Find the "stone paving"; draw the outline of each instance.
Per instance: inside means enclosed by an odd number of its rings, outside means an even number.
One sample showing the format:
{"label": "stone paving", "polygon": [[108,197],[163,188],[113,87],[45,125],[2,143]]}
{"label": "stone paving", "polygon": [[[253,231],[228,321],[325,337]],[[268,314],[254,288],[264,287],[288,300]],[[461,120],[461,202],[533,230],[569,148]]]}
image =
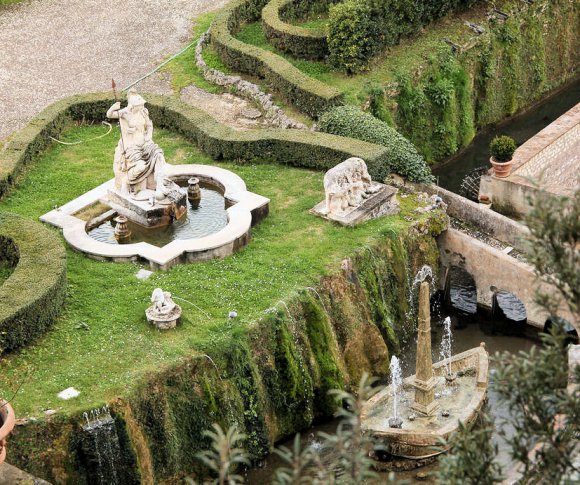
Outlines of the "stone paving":
{"label": "stone paving", "polygon": [[[111,78],[115,78],[119,87],[124,87],[149,72],[165,59],[187,45],[191,35],[192,18],[204,12],[218,9],[229,0],[126,0],[122,2],[110,0],[26,0],[22,3],[0,10],[0,140],[6,139],[10,134],[24,126],[45,107],[62,98],[79,93],[105,91],[111,88]],[[157,73],[138,85],[139,90],[163,94],[171,91],[169,82]]]}

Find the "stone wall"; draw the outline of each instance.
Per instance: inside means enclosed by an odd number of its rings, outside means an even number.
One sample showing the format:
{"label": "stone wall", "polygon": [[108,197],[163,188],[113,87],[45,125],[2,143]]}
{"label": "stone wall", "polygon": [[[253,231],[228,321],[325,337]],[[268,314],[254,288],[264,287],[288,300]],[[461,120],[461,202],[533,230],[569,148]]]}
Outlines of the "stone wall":
{"label": "stone wall", "polygon": [[[541,293],[556,294],[556,290],[546,283],[538,280],[532,267],[455,229],[448,229],[437,238],[440,251],[441,264],[446,268],[452,265],[462,267],[473,276],[477,289],[477,298],[478,304],[486,308],[491,308],[494,291],[499,290],[504,290],[513,294],[522,301],[526,308],[529,324],[535,327],[543,329],[545,323],[549,316],[546,311],[537,305],[534,300],[536,289],[540,289]],[[571,313],[567,307],[562,307],[560,316],[574,323]]]}
{"label": "stone wall", "polygon": [[534,197],[539,188],[556,195],[571,195],[580,185],[580,103],[518,148],[514,154],[512,174],[504,179],[493,176],[483,177],[479,195],[486,195],[491,198],[495,209],[507,214],[519,216],[524,215],[529,211],[529,199]]}
{"label": "stone wall", "polygon": [[415,189],[421,191],[425,192],[431,195],[435,194],[439,195],[448,206],[447,212],[450,216],[472,225],[479,229],[483,232],[521,251],[525,250],[525,239],[529,235],[529,231],[527,227],[503,215],[488,209],[480,207],[477,203],[471,201],[459,195],[432,184],[414,184]]}

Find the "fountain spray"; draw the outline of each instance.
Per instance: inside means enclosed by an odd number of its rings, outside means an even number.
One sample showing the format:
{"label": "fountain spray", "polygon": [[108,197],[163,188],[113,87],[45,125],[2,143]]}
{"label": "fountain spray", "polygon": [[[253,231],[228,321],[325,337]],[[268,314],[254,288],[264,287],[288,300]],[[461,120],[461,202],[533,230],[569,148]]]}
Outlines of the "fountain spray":
{"label": "fountain spray", "polygon": [[447,382],[451,382],[455,380],[456,376],[452,371],[451,367],[452,349],[452,338],[451,321],[450,317],[446,317],[444,321],[444,333],[442,337],[440,354],[441,358],[445,361],[446,371],[446,378]]}
{"label": "fountain spray", "polygon": [[400,388],[402,384],[402,373],[399,359],[395,356],[393,356],[390,361],[391,383],[391,387],[393,396],[393,417],[389,418],[389,427],[394,428],[402,428],[402,419],[398,417],[398,404],[399,398]]}

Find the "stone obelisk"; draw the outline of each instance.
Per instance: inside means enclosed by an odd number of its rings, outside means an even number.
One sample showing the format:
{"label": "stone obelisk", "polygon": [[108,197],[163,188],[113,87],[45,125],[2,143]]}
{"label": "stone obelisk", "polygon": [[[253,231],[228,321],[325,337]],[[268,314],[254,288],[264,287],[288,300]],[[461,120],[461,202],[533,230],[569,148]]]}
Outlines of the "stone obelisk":
{"label": "stone obelisk", "polygon": [[440,406],[435,400],[434,395],[435,380],[433,376],[431,348],[430,305],[430,294],[429,283],[423,281],[420,286],[419,301],[418,336],[416,362],[416,376],[414,384],[415,390],[415,397],[412,405],[412,409],[425,415],[433,415]]}

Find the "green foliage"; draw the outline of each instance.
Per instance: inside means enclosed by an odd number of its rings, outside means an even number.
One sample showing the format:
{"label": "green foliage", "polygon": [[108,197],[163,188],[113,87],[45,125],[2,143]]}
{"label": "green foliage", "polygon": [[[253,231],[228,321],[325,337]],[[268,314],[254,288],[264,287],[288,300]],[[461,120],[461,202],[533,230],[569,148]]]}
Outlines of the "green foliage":
{"label": "green foliage", "polygon": [[343,404],[339,414],[341,421],[335,434],[319,433],[319,437],[322,442],[322,450],[332,450],[333,462],[324,464],[321,459],[321,452],[313,450],[311,446],[301,449],[300,435],[296,435],[292,450],[282,447],[274,451],[282,460],[286,466],[281,466],[276,470],[274,485],[319,485],[323,484],[344,485],[362,485],[368,483],[372,483],[378,478],[378,474],[373,470],[373,461],[370,455],[375,449],[375,444],[369,436],[362,433],[361,426],[361,418],[362,408],[365,402],[380,389],[373,387],[375,380],[370,378],[364,373],[354,394],[339,390],[333,390],[329,393]]}
{"label": "green foliage", "polygon": [[239,432],[235,426],[230,427],[226,434],[219,425],[214,423],[213,430],[206,430],[203,435],[211,439],[212,444],[212,448],[198,453],[198,458],[217,476],[211,483],[218,485],[235,485],[243,482],[243,477],[234,473],[237,467],[243,465],[250,466],[249,455],[238,445],[244,440],[245,436]]}
{"label": "green foliage", "polygon": [[7,213],[0,213],[0,261],[7,261],[14,268],[12,273],[0,287],[0,352],[10,351],[26,345],[47,331],[60,312],[66,296],[66,257],[63,245],[54,232],[38,223]]}
{"label": "green foliage", "polygon": [[414,146],[398,132],[381,121],[355,107],[347,106],[334,108],[323,115],[319,124],[321,131],[383,145],[388,149],[388,164],[380,174],[382,180],[391,170],[415,182],[427,182],[433,180],[429,168]]}
{"label": "green foliage", "polygon": [[[568,392],[566,388],[568,371],[565,336],[557,332],[550,334],[541,334],[543,345],[540,349],[533,347],[529,353],[520,352],[516,355],[505,353],[498,356],[499,365],[492,385],[499,399],[508,408],[510,417],[506,423],[501,423],[500,433],[510,446],[512,458],[520,463],[523,476],[519,482],[524,484],[547,483],[563,483],[569,473],[579,471],[574,462],[578,448],[577,436],[580,430],[580,392],[577,386]],[[513,427],[513,436],[507,438],[503,424]],[[576,366],[574,373],[576,380],[580,375],[580,366]]]}
{"label": "green foliage", "polygon": [[498,162],[506,162],[511,160],[515,151],[517,147],[514,139],[508,136],[503,135],[494,137],[490,143],[490,155]]}
{"label": "green foliage", "polygon": [[377,26],[372,9],[368,3],[357,0],[348,0],[333,6],[329,10],[329,22],[328,47],[330,52],[329,61],[333,66],[341,69],[350,74],[362,71],[367,65],[368,60],[377,52],[378,41],[374,35]]}
{"label": "green foliage", "polygon": [[366,92],[368,94],[369,102],[369,112],[376,118],[388,124],[389,126],[394,127],[394,122],[391,111],[387,105],[385,91],[379,84],[372,84],[367,87]]}
{"label": "green foliage", "polygon": [[309,28],[293,25],[285,20],[292,16],[305,13],[313,7],[321,8],[318,0],[301,1],[293,0],[271,0],[262,11],[262,20],[266,36],[269,42],[279,49],[296,57],[308,59],[322,59],[328,55],[327,34],[326,28]]}
{"label": "green foliage", "polygon": [[396,44],[402,37],[418,32],[423,25],[443,16],[451,11],[467,4],[471,4],[472,0],[460,0],[419,2],[412,0],[348,0],[330,8],[328,42],[330,53],[330,62],[336,67],[350,74],[357,73],[366,69],[371,58],[388,46]]}
{"label": "green foliage", "polygon": [[439,469],[437,474],[439,482],[449,485],[492,485],[502,480],[502,473],[501,466],[497,463],[498,451],[498,444],[492,444],[493,424],[488,415],[483,413],[479,418],[473,429],[467,428],[463,423],[459,422],[459,429],[448,441],[442,444],[451,446],[451,451],[439,458]]}
{"label": "green foliage", "polygon": [[580,265],[580,190],[576,190],[573,196],[565,197],[560,197],[538,190],[536,197],[528,201],[532,208],[525,220],[530,230],[530,239],[529,250],[527,254],[528,259],[534,266],[538,276],[550,283],[560,293],[560,298],[556,298],[552,295],[537,295],[538,303],[546,309],[554,318],[558,315],[563,300],[571,311],[577,329],[580,324]]}
{"label": "green foliage", "polygon": [[400,76],[398,80],[399,85],[397,123],[400,128],[418,148],[421,153],[430,161],[439,160],[454,153],[461,147],[465,146],[473,139],[475,132],[473,121],[474,116],[471,97],[471,90],[469,75],[448,46],[440,46],[436,54],[430,57],[428,67],[420,80],[413,81],[407,76]]}
{"label": "green foliage", "polygon": [[259,19],[262,8],[266,5],[267,0],[235,0],[217,14],[211,29],[212,43],[225,65],[240,72],[247,73],[263,78],[272,89],[279,92],[286,98],[298,109],[311,116],[315,117],[329,108],[343,103],[342,93],[335,89],[304,74],[283,58],[263,49],[251,46],[233,37],[244,23],[251,22]]}

